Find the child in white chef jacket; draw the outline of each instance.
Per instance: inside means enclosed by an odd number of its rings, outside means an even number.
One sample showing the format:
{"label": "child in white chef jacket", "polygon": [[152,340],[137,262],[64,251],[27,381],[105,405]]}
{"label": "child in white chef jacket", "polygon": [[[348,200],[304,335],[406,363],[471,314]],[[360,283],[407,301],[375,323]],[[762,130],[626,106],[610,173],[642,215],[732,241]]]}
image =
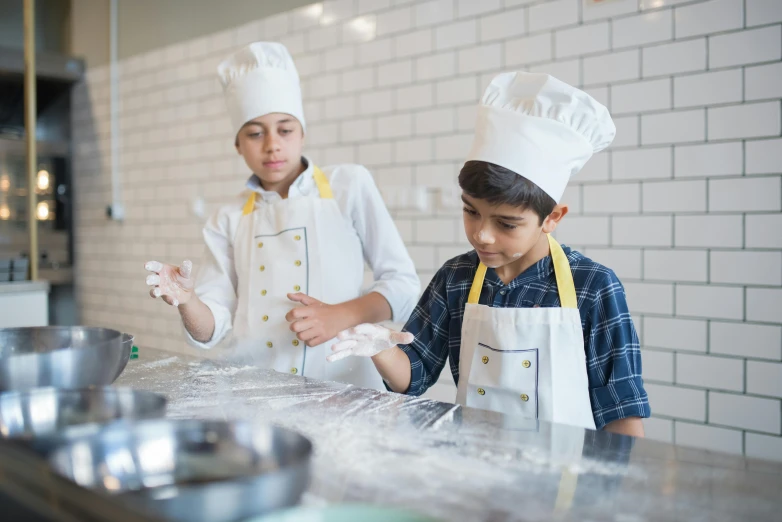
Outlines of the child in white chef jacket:
{"label": "child in white chef jacket", "polygon": [[[325,364],[327,347],[339,331],[363,323],[388,320],[403,321],[410,315],[421,287],[414,265],[366,167],[348,164],[320,168],[302,154],[306,132],[298,73],[286,48],[278,43],[258,42],[245,47],[221,63],[218,69],[235,135],[235,147],[252,173],[237,201],[216,211],[204,228],[205,252],[197,278],[191,279],[192,264],[187,261],[178,267],[153,261],[146,264],[151,295],[178,307],[190,343],[208,349],[221,341],[232,328],[239,341],[252,343],[260,360],[275,370],[381,389],[383,384],[373,365],[349,363],[337,369]],[[374,283],[362,294],[365,259],[373,271]]]}
{"label": "child in white chef jacket", "polygon": [[640,347],[622,285],[613,271],[560,244],[550,235],[569,211],[560,201],[570,177],[578,172],[591,156],[611,144],[616,130],[607,109],[587,94],[548,75],[517,72],[497,75],[486,90],[479,108],[473,147],[460,173],[465,232],[474,250],[448,261],[433,278],[401,334],[370,323],[340,333],[330,361],[357,354],[372,359],[391,390],[418,396],[436,382],[447,359],[457,387],[456,403],[522,417],[643,436],[642,418],[651,414],[641,375]]}

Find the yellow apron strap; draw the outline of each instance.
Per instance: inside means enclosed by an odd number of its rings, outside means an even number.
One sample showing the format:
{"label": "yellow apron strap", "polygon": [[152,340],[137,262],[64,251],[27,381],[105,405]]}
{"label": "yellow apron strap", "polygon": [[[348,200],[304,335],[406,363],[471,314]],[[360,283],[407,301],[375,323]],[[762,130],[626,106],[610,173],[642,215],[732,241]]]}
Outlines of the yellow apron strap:
{"label": "yellow apron strap", "polygon": [[477,271],[475,275],[468,298],[468,304],[478,304],[482,289],[487,269],[487,267],[481,262],[478,267]]}
{"label": "yellow apron strap", "polygon": [[562,308],[577,308],[577,301],[574,283],[572,274],[568,260],[560,244],[549,234],[548,238],[561,305]]}
{"label": "yellow apron strap", "polygon": [[[559,244],[552,236],[548,235],[548,237],[555,274],[561,305],[564,308],[577,308],[577,301],[574,283],[569,263],[565,254],[562,248]],[[478,304],[484,281],[487,268],[483,263],[480,263],[473,281],[468,298],[468,304]]]}
{"label": "yellow apron strap", "polygon": [[563,469],[555,502],[554,511],[555,514],[560,515],[569,512],[572,506],[577,486],[579,476],[577,473],[573,473],[566,469]]}
{"label": "yellow apron strap", "polygon": [[313,177],[319,191],[321,199],[333,199],[333,194],[328,180],[325,175],[317,166],[313,165],[314,172]]}
{"label": "yellow apron strap", "polygon": [[[333,199],[333,194],[328,180],[325,175],[317,166],[313,165],[314,172],[313,173],[313,177],[319,192],[321,199]],[[245,216],[250,214],[253,212],[255,205],[256,193],[252,193],[244,205],[242,215]]]}
{"label": "yellow apron strap", "polygon": [[250,214],[254,211],[256,194],[254,191],[248,198],[243,208],[242,216],[245,216]]}

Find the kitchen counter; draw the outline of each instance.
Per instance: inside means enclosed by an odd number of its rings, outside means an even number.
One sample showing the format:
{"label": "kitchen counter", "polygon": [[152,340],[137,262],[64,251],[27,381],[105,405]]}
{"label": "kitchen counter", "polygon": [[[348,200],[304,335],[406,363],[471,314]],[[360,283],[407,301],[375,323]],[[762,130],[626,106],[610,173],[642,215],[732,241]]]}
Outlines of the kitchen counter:
{"label": "kitchen counter", "polygon": [[0,283],[0,328],[16,327],[47,326],[49,321],[48,310],[48,296],[50,289],[49,281],[42,281],[28,281],[6,282]]}
{"label": "kitchen counter", "polygon": [[48,293],[51,284],[45,280],[43,281],[22,281],[4,282],[0,283],[0,294],[16,294],[35,293],[39,292]]}
{"label": "kitchen counter", "polygon": [[142,349],[139,360],[131,361],[116,384],[163,393],[169,399],[168,416],[174,418],[199,418],[263,420],[297,430],[314,441],[313,480],[302,502],[309,505],[343,502],[363,502],[408,508],[443,520],[524,521],[550,520],[679,521],[779,520],[782,504],[782,463],[770,463],[560,425],[522,421],[501,414],[257,369],[251,360],[221,362]]}

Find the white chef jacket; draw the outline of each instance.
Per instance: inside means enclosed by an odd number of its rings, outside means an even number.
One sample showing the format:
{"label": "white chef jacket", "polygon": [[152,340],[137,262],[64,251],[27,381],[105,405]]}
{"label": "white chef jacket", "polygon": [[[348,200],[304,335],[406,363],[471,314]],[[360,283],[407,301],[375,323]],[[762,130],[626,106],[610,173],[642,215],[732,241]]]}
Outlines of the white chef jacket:
{"label": "white chef jacket", "polygon": [[[420,291],[420,282],[413,263],[369,171],[361,165],[343,164],[320,168],[328,179],[336,202],[344,218],[355,230],[361,242],[365,260],[372,270],[374,282],[364,293],[376,292],[382,295],[390,305],[394,321],[403,322],[407,320],[417,301]],[[237,277],[233,256],[233,245],[244,205],[251,191],[258,193],[266,202],[274,202],[281,198],[278,192],[264,190],[255,174],[247,181],[247,189],[237,196],[235,202],[220,208],[209,220],[203,230],[206,247],[196,280],[195,292],[214,314],[215,328],[211,339],[205,343],[198,342],[186,331],[188,341],[194,346],[207,349],[215,346],[223,340],[231,329],[237,305]],[[313,175],[313,163],[303,156],[306,169],[289,188],[288,198],[320,197]]]}

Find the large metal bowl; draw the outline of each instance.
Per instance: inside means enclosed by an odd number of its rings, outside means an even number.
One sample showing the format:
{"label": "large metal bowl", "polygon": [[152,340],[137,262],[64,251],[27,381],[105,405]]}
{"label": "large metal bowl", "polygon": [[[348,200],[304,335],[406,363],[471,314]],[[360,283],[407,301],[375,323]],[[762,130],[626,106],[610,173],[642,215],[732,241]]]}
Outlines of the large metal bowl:
{"label": "large metal bowl", "polygon": [[13,391],[0,393],[0,438],[19,439],[30,441],[54,437],[70,426],[92,423],[104,424],[121,419],[138,419],[159,418],[165,414],[167,400],[161,395],[146,391],[136,391],[129,388],[97,387],[94,388],[74,390],[50,388],[42,388],[26,391]]}
{"label": "large metal bowl", "polygon": [[253,423],[186,420],[153,420],[134,423],[119,422],[100,428],[96,426],[83,426],[69,429],[63,438],[64,443],[49,454],[49,462],[55,471],[84,487],[116,494],[162,517],[175,520],[220,522],[237,520],[297,504],[309,481],[309,466],[312,450],[309,440],[295,432],[274,426]]}
{"label": "large metal bowl", "polygon": [[122,373],[130,357],[134,336],[109,329],[86,327],[31,327],[0,329],[0,390],[21,390],[40,387],[68,388],[73,389],[109,385]]}

